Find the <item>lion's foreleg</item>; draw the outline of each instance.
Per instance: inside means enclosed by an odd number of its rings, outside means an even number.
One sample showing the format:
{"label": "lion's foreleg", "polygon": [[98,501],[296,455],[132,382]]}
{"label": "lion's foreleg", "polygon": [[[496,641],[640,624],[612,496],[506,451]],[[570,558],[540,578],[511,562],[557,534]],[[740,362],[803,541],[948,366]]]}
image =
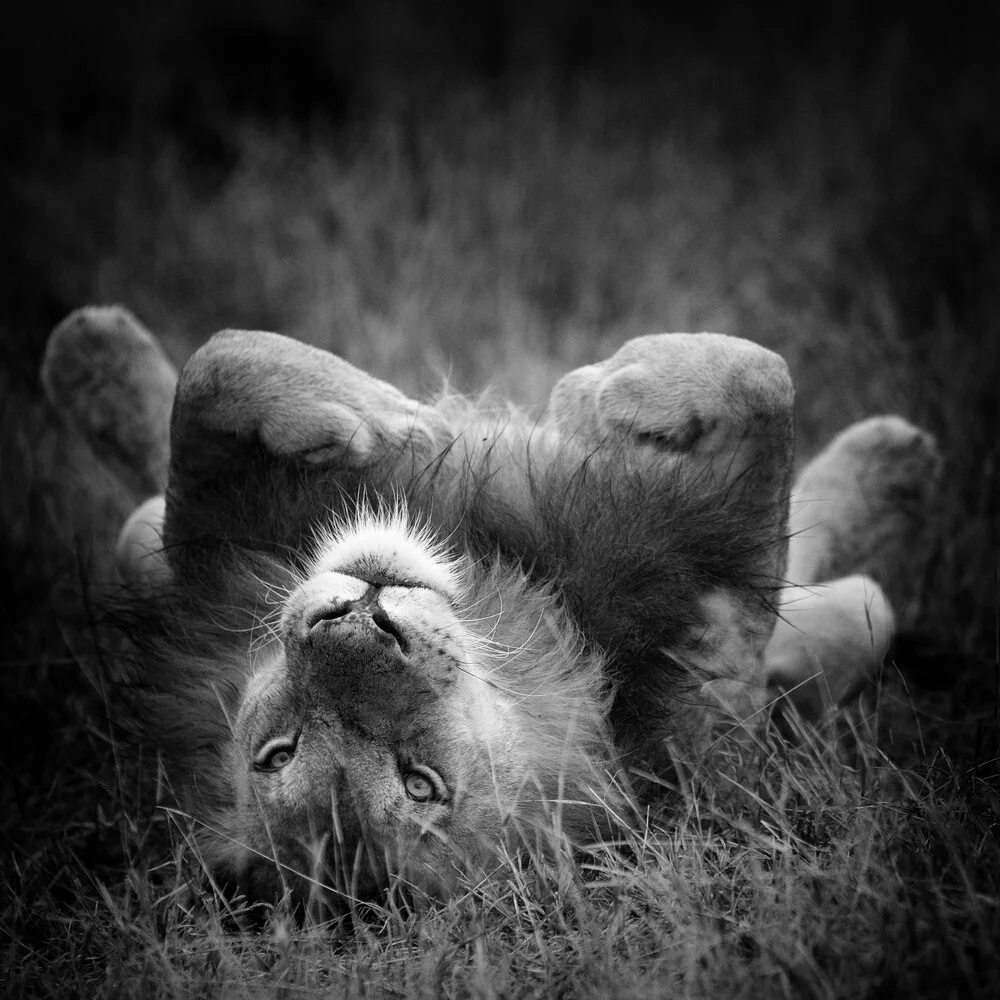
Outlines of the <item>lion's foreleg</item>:
{"label": "lion's foreleg", "polygon": [[773,604],[784,577],[787,545],[786,526],[791,475],[793,389],[785,362],[773,353],[747,340],[714,334],[667,334],[635,338],[609,359],[568,373],[554,388],[550,404],[550,417],[564,436],[588,444],[621,443],[636,450],[640,465],[658,472],[667,466],[677,470],[684,489],[703,493],[730,491],[737,499],[738,516],[755,546],[754,585],[734,597],[740,608],[745,642],[759,651],[770,636],[774,622]]}
{"label": "lion's foreleg", "polygon": [[[664,652],[687,667],[701,688],[694,697],[713,716],[720,708],[724,719],[761,718],[767,692],[762,655],[775,625],[775,608],[783,585],[787,547],[787,522],[793,446],[793,388],[785,361],[750,341],[713,334],[665,334],[632,340],[606,361],[570,372],[556,385],[550,400],[549,419],[563,437],[592,449],[619,449],[652,488],[642,503],[667,508],[681,495],[705,498],[706,509],[716,509],[720,530],[699,535],[707,549],[717,537],[717,551],[706,552],[704,565],[725,566],[727,582],[712,582],[712,571],[694,570],[689,587],[696,588],[694,595],[662,594],[663,606],[678,605],[684,597],[694,596],[701,621]],[[651,735],[670,731],[696,752],[711,730],[700,711],[690,712],[690,692],[682,709],[647,695],[656,680],[640,671],[628,674],[620,696],[626,711],[642,718],[632,726]],[[730,547],[732,523],[740,525],[739,553]],[[677,579],[664,566],[664,587]]]}
{"label": "lion's foreleg", "polygon": [[192,356],[182,372],[177,391],[171,434],[171,462],[165,514],[165,537],[172,562],[183,572],[201,573],[231,542],[248,549],[301,551],[312,535],[318,517],[349,510],[360,494],[391,497],[445,446],[450,434],[443,418],[433,408],[421,405],[393,387],[362,372],[334,354],[273,333],[225,331],[214,336]]}

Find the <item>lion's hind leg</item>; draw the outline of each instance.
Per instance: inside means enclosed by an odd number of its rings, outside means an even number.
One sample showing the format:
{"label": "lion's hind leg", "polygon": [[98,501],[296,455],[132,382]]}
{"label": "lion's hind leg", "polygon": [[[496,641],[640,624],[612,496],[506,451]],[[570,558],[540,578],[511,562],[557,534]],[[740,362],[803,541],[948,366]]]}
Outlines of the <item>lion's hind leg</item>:
{"label": "lion's hind leg", "polygon": [[164,492],[167,478],[170,416],[178,374],[154,337],[123,307],[112,306],[79,308],[57,326],[49,338],[41,370],[42,381],[51,404],[67,424],[82,435],[96,455],[139,499]]}
{"label": "lion's hind leg", "polygon": [[874,677],[886,656],[895,628],[911,628],[917,618],[925,571],[933,540],[941,459],[933,437],[897,416],[880,416],[861,421],[843,431],[803,469],[793,488],[790,517],[789,586],[782,594],[780,619],[765,655],[769,689],[773,696],[785,695],[805,717],[814,720],[857,697]]}
{"label": "lion's hind leg", "polygon": [[875,581],[861,573],[806,587],[791,587],[784,593],[778,622],[765,654],[769,694],[772,700],[788,699],[806,720],[819,721],[831,710],[854,700],[871,681],[887,654],[894,630],[894,616],[884,593]]}
{"label": "lion's hind leg", "polygon": [[139,505],[122,529],[116,549],[116,565],[121,576],[130,583],[150,583],[163,575],[167,568],[161,550],[164,499],[170,451],[170,417],[178,374],[157,341],[124,307],[83,307],[66,318],[50,335],[41,370],[42,382],[51,405],[67,425],[84,438],[97,458],[122,482]]}
{"label": "lion's hind leg", "polygon": [[800,586],[857,573],[868,574],[883,588],[902,628],[911,628],[917,617],[926,567],[933,543],[942,460],[933,437],[899,416],[877,416],[850,425],[806,465],[794,483],[790,512],[789,582]]}

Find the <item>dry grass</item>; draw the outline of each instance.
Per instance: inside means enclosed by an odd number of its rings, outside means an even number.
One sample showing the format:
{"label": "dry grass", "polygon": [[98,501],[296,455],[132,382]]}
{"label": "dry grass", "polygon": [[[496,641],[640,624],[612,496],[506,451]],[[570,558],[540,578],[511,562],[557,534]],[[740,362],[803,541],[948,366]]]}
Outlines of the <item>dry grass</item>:
{"label": "dry grass", "polygon": [[208,189],[193,182],[178,150],[166,143],[152,160],[135,155],[81,164],[74,188],[40,192],[69,228],[89,226],[93,199],[116,183],[85,268],[58,272],[68,295],[125,302],[162,335],[178,360],[221,325],[273,328],[328,347],[412,391],[434,385],[443,373],[467,390],[490,382],[522,401],[538,401],[563,369],[609,352],[630,335],[665,329],[712,329],[749,336],[786,354],[798,383],[800,439],[806,449],[857,416],[891,409],[931,423],[950,460],[941,552],[929,591],[929,629],[939,652],[916,681],[904,661],[848,760],[822,737],[808,736],[799,748],[769,743],[732,771],[732,788],[689,794],[678,816],[654,816],[625,849],[539,871],[512,864],[512,877],[473,887],[450,904],[415,914],[385,905],[346,925],[298,927],[277,910],[250,919],[213,894],[179,816],[159,808],[133,760],[107,738],[101,691],[86,682],[101,655],[66,622],[81,618],[78,583],[99,574],[123,501],[52,421],[34,392],[11,380],[0,388],[3,545],[17,588],[5,605],[3,668],[10,695],[4,714],[0,993],[15,996],[740,996],[992,996],[1000,974],[1000,786],[997,782],[997,706],[992,647],[995,624],[995,460],[986,389],[997,370],[999,327],[975,331],[946,301],[925,329],[905,329],[905,302],[870,246],[869,222],[887,197],[872,144],[886,113],[879,101],[844,106],[817,80],[751,153],[728,148],[719,123],[682,121],[647,127],[656,115],[630,92],[593,86],[560,104],[543,92],[494,107],[478,93],[423,111],[417,120],[388,116],[362,135],[301,138],[257,127],[241,133],[242,158],[223,184]]}

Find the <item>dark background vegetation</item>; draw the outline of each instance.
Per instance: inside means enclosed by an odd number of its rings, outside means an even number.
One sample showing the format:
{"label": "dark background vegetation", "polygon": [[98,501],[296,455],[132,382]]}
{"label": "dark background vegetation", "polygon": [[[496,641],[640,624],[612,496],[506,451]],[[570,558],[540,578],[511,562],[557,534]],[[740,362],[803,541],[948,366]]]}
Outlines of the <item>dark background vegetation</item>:
{"label": "dark background vegetation", "polygon": [[[877,157],[884,175],[872,180],[884,195],[871,220],[870,244],[889,269],[907,329],[924,330],[946,311],[975,338],[988,330],[998,261],[995,236],[998,152],[996,45],[998,18],[991,5],[957,4],[946,12],[926,5],[863,2],[666,4],[628,0],[605,6],[561,0],[493,2],[473,6],[453,0],[357,3],[170,0],[150,5],[98,1],[84,5],[44,0],[11,9],[0,44],[0,63],[7,74],[0,125],[4,139],[4,321],[14,328],[47,328],[88,293],[83,267],[76,288],[61,287],[50,272],[78,261],[87,248],[60,243],[59,225],[37,202],[38,179],[72,188],[78,159],[97,149],[153,152],[167,135],[176,138],[192,168],[218,180],[236,155],[233,122],[248,118],[294,123],[295,129],[360,127],[387,109],[415,120],[446,93],[484,82],[496,102],[540,85],[569,93],[581,78],[629,86],[643,99],[638,113],[675,119],[692,129],[718,129],[722,141],[751,155],[806,76],[837,80],[838,99],[861,101],[882,76],[887,82],[883,145]],[[21,371],[32,371],[37,352],[12,359]],[[658,103],[663,77],[684,82]]]}
{"label": "dark background vegetation", "polygon": [[[4,813],[0,842],[7,859],[34,857],[95,807],[87,782],[107,749],[93,723],[100,702],[83,679],[58,622],[70,610],[90,551],[70,528],[87,517],[112,522],[119,511],[108,495],[65,494],[71,471],[86,463],[55,427],[40,398],[36,375],[47,332],[70,310],[102,293],[98,264],[116,237],[116,184],[135,183],[169,146],[185,184],[207,196],[223,188],[241,160],[241,129],[247,122],[281,129],[292,147],[301,142],[357,143],[375,121],[398,122],[406,155],[419,165],[423,125],[443,102],[472,89],[497,113],[536,90],[568,114],[581,85],[613,95],[622,131],[688,135],[751,167],[761,146],[781,141],[777,125],[807,86],[816,131],[827,128],[826,109],[864,122],[863,144],[873,167],[863,191],[838,190],[857,181],[832,175],[815,197],[864,201],[864,228],[851,242],[844,268],[877,266],[891,300],[921,419],[939,435],[948,457],[947,538],[936,568],[927,627],[909,669],[912,684],[945,692],[942,738],[950,754],[986,778],[995,776],[996,504],[997,361],[1000,336],[1000,110],[996,62],[1000,26],[994,6],[861,2],[667,4],[623,0],[603,7],[562,0],[325,3],[320,0],[163,0],[155,4],[37,0],[7,9],[0,38],[0,221],[0,563],[3,573],[1,668],[7,693],[0,711]],[[46,891],[67,877],[56,855],[47,859],[17,891]],[[845,284],[830,308],[851,316],[851,285]],[[972,710],[988,720],[992,698],[993,725],[962,726]],[[558,288],[541,289],[555,311],[563,301]],[[616,116],[603,139],[614,146]]]}

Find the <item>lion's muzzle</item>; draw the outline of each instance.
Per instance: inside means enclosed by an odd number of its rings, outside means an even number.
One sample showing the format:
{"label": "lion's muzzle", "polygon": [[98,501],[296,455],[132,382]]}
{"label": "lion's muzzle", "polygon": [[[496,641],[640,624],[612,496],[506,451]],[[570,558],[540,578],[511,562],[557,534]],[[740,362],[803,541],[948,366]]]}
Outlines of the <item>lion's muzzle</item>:
{"label": "lion's muzzle", "polygon": [[306,675],[311,683],[320,683],[332,691],[368,683],[381,673],[396,678],[407,669],[407,651],[409,646],[402,629],[378,603],[376,592],[357,600],[326,602],[305,607],[283,636],[291,674]]}
{"label": "lion's muzzle", "polygon": [[391,648],[394,644],[404,656],[407,652],[409,645],[401,630],[392,620],[379,601],[382,588],[371,585],[361,598],[354,600],[337,600],[326,606],[320,605],[304,612],[303,624],[307,631],[311,642],[323,642],[323,637],[331,628],[339,631],[346,628],[361,629],[371,629],[371,640]]}

